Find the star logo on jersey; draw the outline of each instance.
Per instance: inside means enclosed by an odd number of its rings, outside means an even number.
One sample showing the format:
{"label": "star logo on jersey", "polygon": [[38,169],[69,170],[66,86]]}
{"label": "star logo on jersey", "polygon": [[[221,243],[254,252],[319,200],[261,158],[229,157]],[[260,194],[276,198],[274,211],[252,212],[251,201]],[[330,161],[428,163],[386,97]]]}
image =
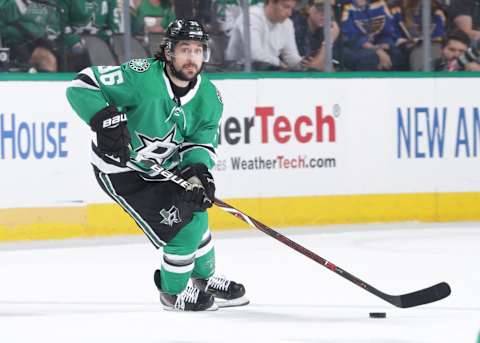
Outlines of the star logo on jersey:
{"label": "star logo on jersey", "polygon": [[178,208],[172,205],[169,210],[163,209],[159,212],[162,215],[163,219],[160,223],[172,227],[174,224],[182,222],[181,221]]}
{"label": "star logo on jersey", "polygon": [[137,72],[144,72],[149,69],[150,65],[150,64],[147,59],[132,59],[128,64],[131,69]]}
{"label": "star logo on jersey", "polygon": [[144,158],[151,160],[160,165],[173,156],[178,151],[180,144],[174,141],[176,133],[176,127],[174,126],[171,131],[162,138],[155,137],[153,138],[138,132],[136,132],[137,136],[141,142],[142,145],[135,149],[138,154]]}

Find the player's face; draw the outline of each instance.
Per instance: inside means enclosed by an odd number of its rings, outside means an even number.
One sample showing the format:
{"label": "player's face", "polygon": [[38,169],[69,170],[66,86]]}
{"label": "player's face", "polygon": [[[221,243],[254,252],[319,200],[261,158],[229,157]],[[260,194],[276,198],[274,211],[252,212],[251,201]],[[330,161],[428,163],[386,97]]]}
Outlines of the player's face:
{"label": "player's face", "polygon": [[174,67],[181,76],[187,81],[192,80],[200,73],[204,58],[204,51],[203,46],[200,42],[194,41],[182,41],[176,44],[174,52],[174,57],[172,61]]}

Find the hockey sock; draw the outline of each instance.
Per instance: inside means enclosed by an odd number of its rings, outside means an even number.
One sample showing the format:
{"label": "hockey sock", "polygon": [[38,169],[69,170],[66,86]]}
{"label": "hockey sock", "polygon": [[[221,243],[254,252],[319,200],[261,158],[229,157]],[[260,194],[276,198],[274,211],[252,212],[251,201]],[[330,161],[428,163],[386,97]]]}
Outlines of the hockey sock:
{"label": "hockey sock", "polygon": [[197,278],[207,279],[214,274],[215,270],[215,252],[212,238],[208,229],[202,238],[202,241],[195,255],[194,270],[193,268],[192,277]]}
{"label": "hockey sock", "polygon": [[182,228],[178,233],[163,249],[163,259],[161,267],[161,288],[164,293],[177,294],[183,291],[186,286],[194,268],[195,253],[200,244],[205,233],[208,227],[208,217],[206,212],[196,212],[189,223]]}

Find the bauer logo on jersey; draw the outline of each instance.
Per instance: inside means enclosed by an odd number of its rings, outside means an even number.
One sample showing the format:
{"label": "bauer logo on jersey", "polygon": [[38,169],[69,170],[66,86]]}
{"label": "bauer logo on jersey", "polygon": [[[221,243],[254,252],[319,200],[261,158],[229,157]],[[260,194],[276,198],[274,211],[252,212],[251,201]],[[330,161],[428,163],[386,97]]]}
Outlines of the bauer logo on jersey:
{"label": "bauer logo on jersey", "polygon": [[174,224],[182,222],[181,221],[178,208],[172,205],[169,210],[163,209],[159,212],[162,216],[164,218],[161,222],[161,224],[169,225],[168,226],[172,227]]}
{"label": "bauer logo on jersey", "polygon": [[131,69],[137,72],[144,72],[149,69],[150,65],[150,64],[147,59],[132,59],[128,64]]}

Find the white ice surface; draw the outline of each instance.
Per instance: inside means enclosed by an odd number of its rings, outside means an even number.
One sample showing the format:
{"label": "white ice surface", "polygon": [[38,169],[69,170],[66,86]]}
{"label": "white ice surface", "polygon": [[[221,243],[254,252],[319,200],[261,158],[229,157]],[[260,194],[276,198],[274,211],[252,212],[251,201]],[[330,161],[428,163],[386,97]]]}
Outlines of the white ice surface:
{"label": "white ice surface", "polygon": [[[67,343],[82,342],[177,342],[231,342],[413,343],[475,343],[480,327],[480,223],[461,224],[410,224],[327,227],[281,230],[289,237],[377,288],[391,294],[408,293],[446,280],[452,287],[452,296],[439,302],[410,309],[398,309],[394,307],[264,234],[253,230],[215,234],[218,272],[246,285],[251,305],[205,313],[175,313],[162,310],[153,281],[153,270],[159,266],[160,254],[142,236],[89,240],[77,240],[0,245],[0,343],[29,342]],[[370,319],[367,314],[373,311],[387,312],[387,319]]]}

